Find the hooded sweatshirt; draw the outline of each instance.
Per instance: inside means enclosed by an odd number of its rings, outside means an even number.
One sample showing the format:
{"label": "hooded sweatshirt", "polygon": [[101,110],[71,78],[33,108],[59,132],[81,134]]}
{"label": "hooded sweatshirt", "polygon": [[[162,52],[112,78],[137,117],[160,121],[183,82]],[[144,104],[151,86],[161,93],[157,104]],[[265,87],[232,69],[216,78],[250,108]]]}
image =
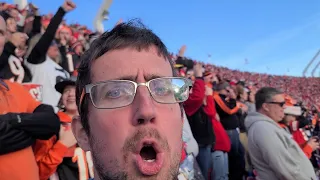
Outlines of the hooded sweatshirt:
{"label": "hooded sweatshirt", "polygon": [[258,112],[249,113],[245,121],[245,125],[248,131],[248,147],[250,156],[253,164],[257,171],[258,179],[265,180],[315,180],[316,176],[312,164],[303,152],[299,146],[286,131],[270,118]]}

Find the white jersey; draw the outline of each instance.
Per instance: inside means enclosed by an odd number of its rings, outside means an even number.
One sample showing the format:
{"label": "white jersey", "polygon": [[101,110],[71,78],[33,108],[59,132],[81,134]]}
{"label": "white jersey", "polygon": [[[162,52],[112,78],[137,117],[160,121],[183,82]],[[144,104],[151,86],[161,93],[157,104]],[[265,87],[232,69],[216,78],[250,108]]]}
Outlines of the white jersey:
{"label": "white jersey", "polygon": [[64,80],[70,78],[70,76],[67,71],[66,71],[49,57],[47,56],[45,61],[43,63],[39,64],[32,64],[26,61],[25,62],[26,65],[30,70],[32,74],[32,83],[34,83],[42,85],[42,96],[43,100],[42,103],[52,105],[57,112],[57,106],[61,96],[61,94],[55,90],[55,84]]}

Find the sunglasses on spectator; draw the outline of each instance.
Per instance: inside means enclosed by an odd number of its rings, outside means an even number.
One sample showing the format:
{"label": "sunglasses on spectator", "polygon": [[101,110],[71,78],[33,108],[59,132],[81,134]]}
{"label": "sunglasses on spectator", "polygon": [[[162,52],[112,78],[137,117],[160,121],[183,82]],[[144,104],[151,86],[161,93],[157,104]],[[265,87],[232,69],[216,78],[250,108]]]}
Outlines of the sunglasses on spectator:
{"label": "sunglasses on spectator", "polygon": [[128,80],[112,80],[101,82],[94,84],[90,84],[86,85],[83,93],[80,98],[80,107],[82,102],[84,94],[89,94],[92,103],[95,108],[100,109],[113,109],[128,106],[133,102],[138,86],[146,86],[148,89],[151,96],[156,102],[164,104],[171,104],[183,102],[187,100],[189,96],[189,90],[192,85],[192,81],[186,78],[178,77],[163,77],[161,78],[156,78],[144,83],[138,83]]}
{"label": "sunglasses on spectator", "polygon": [[284,107],[285,103],[286,102],[268,102],[266,103],[272,104],[276,104],[280,106],[280,107]]}

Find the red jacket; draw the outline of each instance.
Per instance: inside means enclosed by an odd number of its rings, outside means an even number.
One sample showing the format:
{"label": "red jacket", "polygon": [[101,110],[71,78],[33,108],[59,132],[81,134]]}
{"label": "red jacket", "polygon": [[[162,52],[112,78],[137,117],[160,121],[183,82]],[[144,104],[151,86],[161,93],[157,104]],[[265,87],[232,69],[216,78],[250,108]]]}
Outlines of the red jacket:
{"label": "red jacket", "polygon": [[186,113],[186,115],[190,116],[194,114],[201,106],[203,104],[203,100],[205,96],[205,83],[202,79],[198,78],[197,78],[193,84],[192,93],[190,93],[188,100],[184,102],[184,109]]}
{"label": "red jacket", "polygon": [[207,104],[204,108],[205,113],[211,118],[212,122],[212,124],[216,138],[216,142],[214,147],[213,150],[218,151],[230,152],[231,144],[229,137],[226,132],[222,125],[216,118],[216,113],[215,104],[213,98],[213,96],[207,96],[206,99]]}
{"label": "red jacket", "polygon": [[[278,123],[280,127],[284,128],[287,131],[292,134],[292,137],[297,143],[301,148],[307,157],[310,159],[312,155],[313,149],[312,151],[312,147],[307,144],[307,139],[306,141],[305,135],[304,135],[299,127],[298,121],[294,121],[296,122],[291,122],[289,126],[284,125],[286,124]],[[291,130],[287,130],[288,127]]]}

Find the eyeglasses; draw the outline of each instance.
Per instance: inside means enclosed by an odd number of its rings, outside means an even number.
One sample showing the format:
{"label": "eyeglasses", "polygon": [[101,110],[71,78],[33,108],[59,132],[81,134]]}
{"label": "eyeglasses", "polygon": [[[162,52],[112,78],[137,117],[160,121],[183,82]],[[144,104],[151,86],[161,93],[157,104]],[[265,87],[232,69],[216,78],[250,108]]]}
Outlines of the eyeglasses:
{"label": "eyeglasses", "polygon": [[164,104],[171,104],[183,102],[187,100],[189,96],[189,89],[192,85],[192,83],[189,79],[177,77],[164,77],[160,78],[156,78],[144,83],[138,83],[128,80],[112,80],[101,82],[94,84],[89,84],[85,86],[84,92],[80,99],[80,106],[82,101],[84,94],[90,94],[91,101],[95,108],[102,109],[111,109],[123,107],[130,105],[133,102],[138,86],[146,86],[148,89],[151,96],[156,102]]}
{"label": "eyeglasses", "polygon": [[280,107],[284,107],[285,103],[286,102],[268,102],[266,103],[272,104],[276,104],[280,106]]}

